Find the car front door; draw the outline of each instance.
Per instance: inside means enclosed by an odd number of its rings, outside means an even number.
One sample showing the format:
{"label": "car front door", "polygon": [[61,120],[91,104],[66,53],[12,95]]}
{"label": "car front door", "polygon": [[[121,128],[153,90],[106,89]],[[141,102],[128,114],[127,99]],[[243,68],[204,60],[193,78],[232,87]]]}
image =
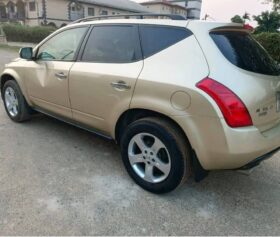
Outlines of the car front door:
{"label": "car front door", "polygon": [[47,112],[53,113],[65,117],[72,118],[72,114],[70,106],[68,86],[69,80],[69,72],[76,58],[80,44],[88,28],[89,27],[82,27],[67,29],[55,35],[40,46],[37,52],[36,58],[34,61],[30,61],[28,67],[28,71],[25,76],[26,78],[28,92],[30,99],[34,106]]}
{"label": "car front door", "polygon": [[83,53],[71,69],[69,83],[69,89],[73,118],[77,121],[94,128],[106,134],[110,129],[112,123],[121,113],[129,108],[135,85],[138,77],[143,67],[143,63],[138,32],[138,26],[134,25],[97,25],[93,27],[85,46]]}

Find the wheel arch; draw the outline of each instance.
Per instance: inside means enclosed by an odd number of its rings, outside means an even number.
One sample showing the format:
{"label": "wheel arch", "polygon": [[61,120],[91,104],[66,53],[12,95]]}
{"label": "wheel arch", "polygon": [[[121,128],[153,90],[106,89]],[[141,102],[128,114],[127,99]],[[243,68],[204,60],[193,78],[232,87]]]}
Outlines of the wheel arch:
{"label": "wheel arch", "polygon": [[17,82],[20,88],[22,93],[24,96],[26,100],[29,105],[31,104],[29,100],[29,99],[24,83],[20,77],[15,71],[8,69],[9,70],[5,70],[1,76],[0,81],[0,89],[1,93],[4,86],[5,83],[10,80],[13,80]]}
{"label": "wheel arch", "polygon": [[199,182],[200,181],[202,180],[207,176],[208,172],[202,167],[194,149],[193,148],[187,134],[186,134],[181,126],[173,119],[159,112],[151,110],[143,109],[139,109],[133,108],[135,109],[130,109],[122,113],[118,120],[117,121],[115,128],[115,139],[118,144],[120,143],[121,136],[121,132],[130,124],[135,121],[139,119],[150,117],[154,117],[163,119],[169,122],[174,125],[180,134],[184,139],[187,145],[190,147],[191,151],[191,168],[195,181]]}
{"label": "wheel arch", "polygon": [[178,123],[168,116],[165,115],[159,112],[151,110],[138,108],[134,108],[126,111],[121,114],[116,123],[114,132],[116,142],[119,143],[120,141],[121,135],[121,131],[122,131],[133,122],[140,119],[150,117],[154,117],[163,119],[168,121],[173,124],[184,137],[189,144],[190,144],[189,140],[187,136],[182,128]]}
{"label": "wheel arch", "polygon": [[3,88],[5,83],[10,80],[14,80],[16,79],[12,76],[8,74],[3,74],[0,79],[0,90],[2,91]]}

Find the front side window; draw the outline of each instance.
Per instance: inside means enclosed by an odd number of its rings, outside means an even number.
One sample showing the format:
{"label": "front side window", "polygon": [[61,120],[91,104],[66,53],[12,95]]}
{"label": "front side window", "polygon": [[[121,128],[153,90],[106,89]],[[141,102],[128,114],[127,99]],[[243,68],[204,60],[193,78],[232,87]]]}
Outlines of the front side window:
{"label": "front side window", "polygon": [[268,75],[280,75],[280,70],[278,65],[273,60],[265,50],[265,49],[260,46],[260,44],[255,41],[251,35],[245,32],[237,31],[219,31],[210,33],[211,38],[212,38],[219,49],[222,53],[230,62],[236,66],[245,70],[257,73]]}
{"label": "front side window", "polygon": [[88,28],[86,27],[79,27],[81,28],[70,29],[62,32],[56,35],[49,40],[40,47],[38,52],[37,55],[37,59],[39,60],[50,61],[73,61],[77,51],[80,43],[82,39]]}
{"label": "front side window", "polygon": [[192,35],[192,32],[188,30],[185,28],[174,27],[164,26],[144,25],[140,25],[140,32],[144,58],[147,58],[183,40]]}
{"label": "front side window", "polygon": [[82,61],[88,62],[111,63],[128,63],[137,61],[142,58],[141,54],[140,43],[138,35],[137,26],[124,25],[122,26],[98,26],[94,27],[90,35],[87,43],[82,57]]}

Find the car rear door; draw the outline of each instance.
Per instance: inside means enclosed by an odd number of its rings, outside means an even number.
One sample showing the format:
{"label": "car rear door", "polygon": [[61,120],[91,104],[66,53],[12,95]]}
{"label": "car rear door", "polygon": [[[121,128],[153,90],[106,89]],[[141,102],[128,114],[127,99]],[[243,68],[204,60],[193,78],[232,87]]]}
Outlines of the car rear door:
{"label": "car rear door", "polygon": [[104,133],[109,132],[111,126],[122,112],[126,111],[129,107],[137,79],[143,67],[143,63],[138,32],[138,26],[134,25],[127,24],[123,25],[97,25],[93,27],[87,39],[79,59],[73,66],[70,73],[69,90],[72,111],[74,120],[86,125],[94,128]]}

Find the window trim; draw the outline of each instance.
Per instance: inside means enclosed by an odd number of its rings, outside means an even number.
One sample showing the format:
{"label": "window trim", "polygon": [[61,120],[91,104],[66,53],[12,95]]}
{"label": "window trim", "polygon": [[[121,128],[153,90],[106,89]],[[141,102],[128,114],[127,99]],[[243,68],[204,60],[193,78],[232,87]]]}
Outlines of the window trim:
{"label": "window trim", "polygon": [[[54,34],[48,37],[44,40],[35,48],[36,52],[35,51],[34,61],[45,62],[76,62],[80,51],[81,49],[82,43],[83,43],[85,38],[90,30],[91,26],[92,25],[80,25],[82,26],[77,26],[64,29],[54,33]],[[73,60],[66,60],[68,61],[62,60],[41,60],[37,58],[38,56],[39,51],[42,46],[50,40],[59,34],[69,30],[75,29],[79,29],[77,28],[84,28],[86,29],[84,35],[83,35],[79,44],[77,48],[77,50],[74,56]]]}
{"label": "window trim", "polygon": [[[172,45],[158,52],[156,52],[148,57],[144,57],[143,47],[142,38],[140,32],[140,26],[163,27],[161,28],[173,28],[183,30],[189,33],[189,36],[184,39],[182,40],[184,40],[194,35],[192,31],[185,27],[179,26],[166,25],[150,24],[141,24],[127,23],[123,24],[115,23],[106,23],[102,24],[91,24],[91,27],[86,37],[85,37],[79,53],[77,58],[77,62],[82,63],[92,63],[121,64],[127,64],[142,61],[153,56],[158,53],[172,46]],[[128,25],[137,27],[137,32],[140,45],[140,54],[141,56],[139,60],[136,60],[128,63],[126,62],[122,63],[118,62],[119,63],[102,62],[84,61],[82,61],[82,57],[90,35],[94,27],[103,26],[126,26],[124,25]]]}
{"label": "window trim", "polygon": [[[105,64],[129,64],[138,62],[143,60],[142,46],[141,44],[139,32],[139,24],[128,23],[124,24],[112,23],[109,23],[105,24],[92,24],[90,29],[80,49],[79,56],[78,54],[77,62],[82,63],[86,63]],[[129,26],[134,27],[137,35],[139,45],[138,47],[140,58],[136,60],[129,62],[109,62],[91,61],[86,61],[82,60],[86,46],[89,40],[89,38],[94,28],[98,27],[102,27],[105,26],[120,26],[118,27],[125,26]]]}

